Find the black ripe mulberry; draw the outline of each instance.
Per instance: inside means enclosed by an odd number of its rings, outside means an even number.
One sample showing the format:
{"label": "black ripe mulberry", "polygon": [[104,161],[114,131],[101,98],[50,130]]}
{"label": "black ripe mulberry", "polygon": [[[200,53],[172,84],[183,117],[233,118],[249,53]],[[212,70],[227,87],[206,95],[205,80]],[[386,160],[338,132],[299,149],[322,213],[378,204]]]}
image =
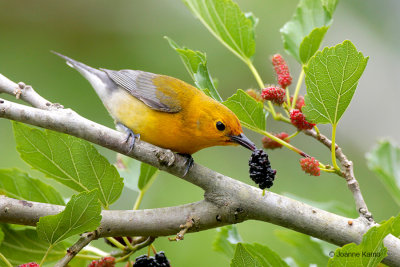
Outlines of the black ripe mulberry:
{"label": "black ripe mulberry", "polygon": [[133,267],[170,267],[170,264],[163,251],[161,251],[154,256],[156,257],[149,257],[146,255],[142,255],[136,258],[135,262],[133,265]]}
{"label": "black ripe mulberry", "polygon": [[267,153],[260,149],[256,149],[252,154],[249,161],[250,171],[249,169],[250,174],[250,178],[257,184],[258,184],[260,189],[270,188],[273,184],[274,179],[277,171],[272,169],[268,157]]}

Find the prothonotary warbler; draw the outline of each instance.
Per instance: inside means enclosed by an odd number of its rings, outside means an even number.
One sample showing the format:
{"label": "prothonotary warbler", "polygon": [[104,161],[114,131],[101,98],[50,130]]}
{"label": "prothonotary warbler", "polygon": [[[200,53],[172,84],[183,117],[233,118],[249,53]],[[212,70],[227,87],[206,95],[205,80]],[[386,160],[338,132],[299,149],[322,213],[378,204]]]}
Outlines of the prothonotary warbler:
{"label": "prothonotary warbler", "polygon": [[[140,135],[140,139],[160,147],[168,149],[188,156],[206,147],[232,145],[241,145],[251,150],[255,150],[255,145],[244,135],[240,122],[236,115],[224,105],[209,97],[200,90],[176,78],[137,70],[121,70],[95,69],[58,53],[53,52],[66,60],[68,65],[74,68],[88,80],[117,124],[128,134],[127,141],[131,138],[130,148],[134,146],[135,138]],[[191,165],[193,159],[189,157]]]}

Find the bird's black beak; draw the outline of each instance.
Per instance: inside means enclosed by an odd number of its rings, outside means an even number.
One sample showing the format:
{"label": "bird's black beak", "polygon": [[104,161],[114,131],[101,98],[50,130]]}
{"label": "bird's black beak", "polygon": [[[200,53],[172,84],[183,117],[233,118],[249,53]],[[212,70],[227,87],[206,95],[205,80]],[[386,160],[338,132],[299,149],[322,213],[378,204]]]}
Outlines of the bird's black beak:
{"label": "bird's black beak", "polygon": [[243,133],[236,136],[230,136],[231,141],[232,141],[239,144],[244,147],[250,149],[252,151],[254,151],[256,148],[255,144],[251,141],[250,141]]}

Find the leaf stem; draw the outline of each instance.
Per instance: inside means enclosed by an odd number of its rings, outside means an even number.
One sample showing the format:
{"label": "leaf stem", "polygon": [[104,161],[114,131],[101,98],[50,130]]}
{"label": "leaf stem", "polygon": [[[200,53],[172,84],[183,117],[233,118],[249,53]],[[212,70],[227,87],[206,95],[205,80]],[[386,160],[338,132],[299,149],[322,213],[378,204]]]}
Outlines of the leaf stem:
{"label": "leaf stem", "polygon": [[80,254],[75,255],[76,258],[91,260],[97,260],[103,258],[97,255],[89,255],[78,253]]}
{"label": "leaf stem", "polygon": [[261,88],[259,89],[263,89],[265,85],[264,84],[264,83],[261,78],[261,77],[258,72],[254,65],[253,64],[249,58],[248,60],[247,58],[246,63],[250,69],[254,76],[257,82],[259,87]]}
{"label": "leaf stem", "polygon": [[300,155],[303,157],[309,157],[309,155],[297,148],[290,144],[266,131],[259,129],[246,123],[241,121],[242,125],[247,128],[258,133],[266,136],[282,145]]}
{"label": "leaf stem", "polygon": [[320,162],[319,161],[319,166],[320,170],[325,172],[332,173],[336,173],[338,175],[343,177],[343,174],[341,170],[340,169],[336,169],[329,165],[325,165]]}
{"label": "leaf stem", "polygon": [[143,199],[144,195],[146,191],[144,190],[140,190],[139,194],[134,205],[133,210],[138,210],[141,203]]}
{"label": "leaf stem", "polygon": [[314,129],[318,136],[319,134],[320,136],[320,132],[317,126],[315,124]]}
{"label": "leaf stem", "polygon": [[286,91],[287,105],[289,111],[291,109],[289,108],[291,105],[290,98],[290,94],[289,89],[290,88],[286,87]]}
{"label": "leaf stem", "polygon": [[112,237],[106,237],[106,239],[118,248],[122,250],[125,250],[125,246],[120,243],[119,241]]}
{"label": "leaf stem", "polygon": [[336,159],[336,144],[335,140],[336,134],[336,130],[337,124],[332,124],[332,130],[331,147],[332,164],[334,168],[334,169],[339,170],[341,170],[340,169],[337,164]]}
{"label": "leaf stem", "polygon": [[9,267],[13,267],[13,266],[1,252],[0,254],[0,259]]}
{"label": "leaf stem", "polygon": [[130,250],[134,249],[131,243],[128,239],[127,237],[123,236],[122,238],[124,241],[126,245],[129,249]]}
{"label": "leaf stem", "polygon": [[127,254],[118,259],[115,260],[116,263],[121,262],[122,262],[126,259],[130,257],[135,251],[132,251]]}
{"label": "leaf stem", "polygon": [[53,245],[50,245],[42,259],[39,265],[39,267],[41,267],[44,263],[49,253],[53,247]]}
{"label": "leaf stem", "polygon": [[289,118],[284,116],[280,113],[276,114],[275,120],[280,121],[281,121],[291,124],[291,122]]}
{"label": "leaf stem", "polygon": [[[245,62],[246,63],[253,74],[261,90],[265,87],[264,82],[263,83],[262,79],[257,70],[250,59],[246,57]],[[268,106],[271,113],[274,119],[276,118],[276,113],[274,108],[271,102],[272,101],[268,101]]]}
{"label": "leaf stem", "polygon": [[263,106],[266,111],[270,113],[272,113],[268,106],[267,107],[264,103],[264,106]]}
{"label": "leaf stem", "polygon": [[332,173],[336,173],[336,170],[332,169],[321,168],[320,166],[320,170],[325,172]]}
{"label": "leaf stem", "polygon": [[296,105],[297,100],[300,89],[304,78],[305,74],[303,66],[302,65],[302,69],[299,75],[295,90],[292,102],[292,109],[294,109]]}
{"label": "leaf stem", "polygon": [[149,244],[151,245],[149,246],[152,250],[155,256],[156,253],[157,255],[157,251],[154,245],[153,244]]}
{"label": "leaf stem", "polygon": [[90,245],[85,246],[81,251],[82,252],[86,252],[95,254],[100,257],[103,257],[108,256],[109,253],[106,252],[96,247],[94,247],[89,244]]}
{"label": "leaf stem", "polygon": [[297,131],[295,132],[291,135],[284,139],[288,140],[293,138],[298,135],[301,131]]}

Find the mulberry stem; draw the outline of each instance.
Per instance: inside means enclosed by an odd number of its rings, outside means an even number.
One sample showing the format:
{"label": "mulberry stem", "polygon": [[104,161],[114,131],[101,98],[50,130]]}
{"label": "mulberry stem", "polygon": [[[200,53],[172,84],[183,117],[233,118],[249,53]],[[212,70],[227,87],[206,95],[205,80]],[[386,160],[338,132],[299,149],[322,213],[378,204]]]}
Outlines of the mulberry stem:
{"label": "mulberry stem", "polygon": [[292,103],[292,109],[294,109],[296,104],[299,92],[304,78],[305,73],[303,68],[303,66],[297,82],[293,98]]}

